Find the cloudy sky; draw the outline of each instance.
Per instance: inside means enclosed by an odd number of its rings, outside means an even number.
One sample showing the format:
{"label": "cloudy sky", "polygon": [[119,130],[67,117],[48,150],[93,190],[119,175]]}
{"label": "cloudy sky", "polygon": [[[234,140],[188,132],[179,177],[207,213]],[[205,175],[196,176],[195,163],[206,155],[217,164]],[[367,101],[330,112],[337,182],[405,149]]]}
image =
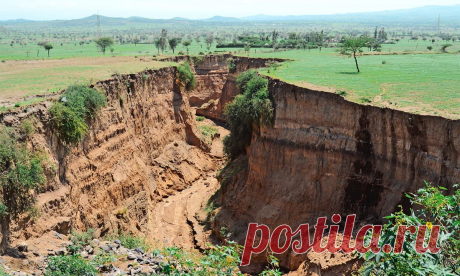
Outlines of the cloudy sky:
{"label": "cloudy sky", "polygon": [[428,5],[453,5],[460,4],[460,0],[390,0],[380,1],[358,0],[251,0],[165,0],[161,1],[155,0],[0,0],[0,20],[16,19],[20,18],[36,20],[69,19],[81,18],[98,13],[105,16],[121,17],[138,16],[150,18],[166,19],[174,17],[184,17],[194,19],[202,19],[211,17],[215,15],[238,17],[260,14],[279,15],[331,14],[340,13],[390,10],[417,7]]}

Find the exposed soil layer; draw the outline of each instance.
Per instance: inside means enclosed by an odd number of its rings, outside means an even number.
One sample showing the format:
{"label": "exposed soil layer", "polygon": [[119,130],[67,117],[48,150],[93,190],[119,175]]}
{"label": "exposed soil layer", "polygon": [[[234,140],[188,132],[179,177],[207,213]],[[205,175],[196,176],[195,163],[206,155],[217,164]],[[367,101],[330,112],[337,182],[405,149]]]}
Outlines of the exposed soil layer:
{"label": "exposed soil layer", "polygon": [[[184,92],[175,83],[176,68],[172,67],[118,76],[94,85],[107,96],[108,104],[95,120],[89,122],[89,134],[79,146],[68,148],[59,143],[50,124],[49,101],[0,114],[0,123],[17,128],[22,120],[35,115],[38,119],[37,130],[27,141],[29,147],[43,150],[50,162],[45,170],[48,181],[44,192],[37,197],[41,217],[34,221],[26,215],[13,228],[12,245],[16,246],[23,242],[35,243],[41,239],[53,240],[49,237],[55,231],[66,236],[72,228],[80,232],[94,227],[97,236],[102,238],[120,231],[146,236],[148,240],[159,245],[175,245],[202,250],[211,239],[201,223],[200,213],[211,195],[219,188],[215,175],[223,164],[221,140],[228,132],[216,125],[221,134],[210,145],[198,130],[194,113],[224,122],[223,107],[240,93],[235,84],[235,76],[246,69],[263,67],[268,60],[234,57],[236,72],[229,73],[225,62],[230,56],[209,56],[193,62],[199,86],[193,92]],[[452,189],[452,184],[460,181],[457,152],[460,145],[460,122],[437,117],[415,115],[399,111],[348,102],[338,95],[294,86],[278,80],[269,80],[269,90],[275,106],[275,122],[273,127],[266,127],[255,133],[247,154],[237,159],[220,174],[220,210],[214,222],[213,231],[219,238],[219,228],[226,227],[231,238],[243,244],[249,222],[268,225],[272,229],[281,224],[287,224],[294,228],[303,223],[313,225],[320,216],[357,214],[361,223],[377,223],[400,205],[407,205],[403,193],[412,192],[424,185],[423,179]],[[346,275],[356,269],[356,262],[347,256],[301,256],[288,252],[278,258],[283,269],[298,270],[299,275]],[[266,264],[266,254],[254,255],[252,266],[245,268],[249,272],[259,272]],[[21,269],[17,261],[7,261]],[[207,120],[202,124],[215,124]]]}
{"label": "exposed soil layer", "polygon": [[[399,111],[348,102],[339,95],[302,88],[277,80],[269,80],[269,92],[273,98],[275,109],[275,122],[273,127],[265,127],[254,133],[251,145],[247,150],[247,155],[236,160],[232,166],[228,166],[223,175],[222,208],[215,220],[215,234],[219,227],[226,227],[237,242],[244,243],[248,223],[253,222],[267,225],[273,230],[277,225],[288,224],[295,230],[299,224],[308,223],[313,227],[318,217],[340,214],[344,218],[349,214],[357,214],[360,223],[381,223],[383,217],[399,209],[398,205],[407,206],[408,201],[404,193],[413,192],[425,185],[424,180],[447,188],[453,193],[453,184],[460,182],[458,151],[460,147],[460,122],[439,117],[415,115]],[[287,252],[281,257],[281,265],[291,270],[297,269],[306,257]],[[253,258],[254,272],[267,262],[262,254]]]}

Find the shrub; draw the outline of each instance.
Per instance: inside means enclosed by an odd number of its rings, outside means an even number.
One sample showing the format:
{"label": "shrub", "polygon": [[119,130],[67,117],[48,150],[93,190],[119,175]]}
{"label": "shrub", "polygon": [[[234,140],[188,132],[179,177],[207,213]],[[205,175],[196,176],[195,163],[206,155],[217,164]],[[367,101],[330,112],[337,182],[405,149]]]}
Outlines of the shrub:
{"label": "shrub", "polygon": [[236,70],[236,65],[233,58],[228,58],[226,61],[226,63],[230,73],[234,73]]}
{"label": "shrub", "polygon": [[235,97],[234,101],[226,105],[224,109],[224,113],[227,119],[227,123],[230,129],[230,135],[226,136],[223,141],[224,145],[224,151],[231,159],[235,159],[238,155],[244,152],[246,148],[250,144],[252,135],[253,127],[259,128],[261,124],[266,125],[273,125],[273,106],[270,100],[267,87],[269,82],[264,78],[257,75],[256,71],[251,70],[243,73],[238,76],[236,80],[237,85],[244,93]]}
{"label": "shrub", "polygon": [[67,88],[60,102],[56,103],[49,109],[52,116],[52,123],[54,124],[56,131],[56,135],[66,144],[76,144],[81,141],[88,130],[88,127],[85,121],[86,118],[93,118],[98,110],[106,104],[105,96],[91,88],[81,85],[75,85]]}
{"label": "shrub", "polygon": [[[386,217],[389,221],[383,228],[383,235],[380,240],[379,247],[382,248],[384,244],[394,244],[399,225],[415,226],[426,225],[427,229],[426,237],[430,237],[432,225],[440,225],[439,239],[437,245],[441,250],[438,254],[433,254],[428,251],[423,254],[417,253],[415,249],[415,235],[406,235],[403,247],[403,252],[398,254],[392,252],[388,253],[380,252],[376,254],[371,252],[359,256],[365,260],[361,273],[365,275],[460,275],[460,192],[459,185],[453,185],[457,189],[453,195],[444,196],[444,193],[446,189],[442,187],[434,187],[426,182],[426,187],[418,190],[417,194],[406,195],[414,206],[408,215],[401,211]],[[425,237],[425,242],[429,239]]]}
{"label": "shrub", "polygon": [[382,64],[386,64],[387,63],[384,59],[384,61],[382,61]]}
{"label": "shrub", "polygon": [[88,117],[93,118],[98,110],[106,105],[106,100],[105,96],[93,89],[83,85],[76,85],[70,86],[66,89],[64,96],[66,100],[65,104],[72,109],[77,112],[80,117],[84,118]]}
{"label": "shrub", "polygon": [[204,121],[205,119],[205,117],[201,116],[197,116],[196,119],[196,121]]}
{"label": "shrub", "polygon": [[185,87],[185,89],[189,91],[194,89],[196,86],[196,80],[189,63],[185,62],[186,63],[183,63],[177,67],[177,73],[176,77],[178,81],[178,82],[181,86]]}
{"label": "shrub", "polygon": [[48,266],[44,275],[47,276],[72,276],[76,275],[83,276],[94,276],[98,275],[98,272],[93,265],[89,262],[85,260],[79,255],[69,255],[67,256],[58,256],[52,257],[48,259]]}
{"label": "shrub", "polygon": [[362,101],[360,102],[365,103],[370,103],[373,101],[371,100],[370,99],[366,97],[363,97],[359,99]]}
{"label": "shrub", "polygon": [[35,123],[34,121],[30,119],[26,119],[21,123],[20,128],[21,132],[25,134],[28,137],[35,132]]}
{"label": "shrub", "polygon": [[14,130],[0,126],[0,219],[2,223],[2,230],[3,234],[0,246],[4,249],[8,246],[9,240],[9,227],[11,222],[19,219],[20,215],[30,210],[36,201],[33,191],[39,191],[46,179],[43,170],[43,157],[27,149],[26,145],[17,142],[18,136]]}
{"label": "shrub", "polygon": [[65,105],[61,103],[55,103],[50,109],[50,114],[51,112],[53,122],[56,130],[56,134],[64,143],[69,144],[76,143],[80,142],[89,129],[83,119],[75,113],[72,109]]}
{"label": "shrub", "polygon": [[199,128],[203,135],[208,136],[212,138],[213,137],[217,134],[219,133],[219,131],[216,127],[212,126],[200,126]]}
{"label": "shrub", "polygon": [[347,92],[342,90],[336,93],[339,95],[344,96],[348,95],[347,94]]}
{"label": "shrub", "polygon": [[120,241],[122,246],[129,249],[135,249],[139,247],[140,247],[145,251],[149,251],[150,247],[146,242],[145,238],[143,237],[135,236],[129,233],[125,234],[121,234],[117,237]]}

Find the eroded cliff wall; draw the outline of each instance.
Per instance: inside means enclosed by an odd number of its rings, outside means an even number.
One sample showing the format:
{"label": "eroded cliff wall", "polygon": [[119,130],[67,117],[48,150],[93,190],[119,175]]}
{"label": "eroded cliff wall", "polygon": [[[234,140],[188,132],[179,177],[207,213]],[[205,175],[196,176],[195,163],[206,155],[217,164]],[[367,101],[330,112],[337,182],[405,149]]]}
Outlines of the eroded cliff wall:
{"label": "eroded cliff wall", "polygon": [[[267,66],[267,62],[271,61],[282,62],[282,59],[248,58],[249,57],[235,57],[226,53],[225,55],[212,55],[204,56],[199,59],[193,59],[197,82],[197,88],[190,93],[190,105],[197,108],[196,114],[220,121],[225,122],[226,120],[223,113],[225,105],[233,100],[241,92],[236,85],[236,76],[245,71]],[[229,72],[227,61],[230,57],[235,65],[235,71]]]}
{"label": "eroded cliff wall", "polygon": [[[228,227],[231,238],[243,243],[249,222],[255,222],[268,225],[272,230],[278,225],[287,224],[294,228],[303,223],[315,224],[318,217],[339,214],[344,218],[349,214],[356,214],[361,222],[379,223],[383,217],[399,209],[397,205],[408,205],[408,199],[403,195],[407,192],[414,192],[424,185],[424,180],[452,189],[452,184],[460,182],[459,158],[460,140],[460,121],[453,121],[439,117],[415,115],[399,111],[348,102],[339,95],[297,87],[272,78],[269,82],[269,92],[273,98],[275,109],[275,122],[273,127],[263,127],[259,133],[255,133],[246,157],[241,157],[224,172],[222,187],[222,207],[216,219],[215,228]],[[288,252],[281,259],[281,266],[295,270],[305,258]],[[253,258],[256,265],[266,262],[265,253]]]}
{"label": "eroded cliff wall", "polygon": [[107,105],[94,120],[89,121],[89,133],[78,146],[65,147],[60,143],[54,133],[48,108],[53,103],[47,102],[8,114],[2,114],[2,122],[9,126],[18,127],[25,118],[38,117],[37,130],[28,140],[29,146],[44,151],[51,166],[47,169],[48,185],[43,193],[38,196],[38,203],[42,216],[34,222],[25,217],[14,230],[17,238],[25,239],[39,236],[45,232],[52,230],[67,234],[71,228],[79,230],[96,229],[96,235],[116,234],[120,230],[124,232],[147,233],[152,219],[152,210],[158,201],[191,185],[202,173],[213,169],[215,165],[211,157],[206,154],[207,146],[200,138],[189,104],[187,95],[175,83],[176,67],[170,67],[157,70],[149,70],[135,74],[115,76],[108,80],[98,82],[94,87],[107,96]]}

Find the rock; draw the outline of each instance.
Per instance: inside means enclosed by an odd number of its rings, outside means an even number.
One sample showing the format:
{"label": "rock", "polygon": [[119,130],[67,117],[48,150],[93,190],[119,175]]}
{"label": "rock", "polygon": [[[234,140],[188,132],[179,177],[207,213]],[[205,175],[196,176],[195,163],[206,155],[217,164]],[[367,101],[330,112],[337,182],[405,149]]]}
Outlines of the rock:
{"label": "rock", "polygon": [[137,258],[137,256],[131,252],[130,251],[127,255],[127,259],[130,260],[136,260]]}
{"label": "rock", "polygon": [[79,254],[84,258],[88,258],[89,256],[88,252],[84,250],[85,251],[83,251]]}
{"label": "rock", "polygon": [[54,232],[54,235],[60,239],[63,239],[62,235],[57,232]]}
{"label": "rock", "polygon": [[128,249],[124,248],[126,247],[120,246],[117,251],[118,253],[118,255],[123,255],[128,254]]}
{"label": "rock", "polygon": [[101,242],[97,239],[93,239],[92,242],[94,245],[99,245],[100,243]]}
{"label": "rock", "polygon": [[85,248],[85,250],[88,252],[86,253],[92,254],[94,252],[93,248],[89,245],[88,244]]}
{"label": "rock", "polygon": [[107,253],[108,253],[112,251],[111,247],[106,244],[101,244],[99,247],[99,248]]}
{"label": "rock", "polygon": [[17,249],[21,252],[28,252],[28,245],[24,242],[22,243],[19,245],[18,245]]}
{"label": "rock", "polygon": [[140,247],[136,248],[135,250],[141,254],[144,254],[144,252],[142,248]]}
{"label": "rock", "polygon": [[119,245],[121,245],[121,241],[118,239],[117,239],[112,242]]}
{"label": "rock", "polygon": [[141,272],[146,274],[148,275],[155,274],[155,270],[152,267],[148,266],[144,266],[143,265],[142,270]]}
{"label": "rock", "polygon": [[61,247],[59,249],[55,250],[55,255],[59,256],[64,255],[65,255],[65,254],[67,251],[65,248]]}

